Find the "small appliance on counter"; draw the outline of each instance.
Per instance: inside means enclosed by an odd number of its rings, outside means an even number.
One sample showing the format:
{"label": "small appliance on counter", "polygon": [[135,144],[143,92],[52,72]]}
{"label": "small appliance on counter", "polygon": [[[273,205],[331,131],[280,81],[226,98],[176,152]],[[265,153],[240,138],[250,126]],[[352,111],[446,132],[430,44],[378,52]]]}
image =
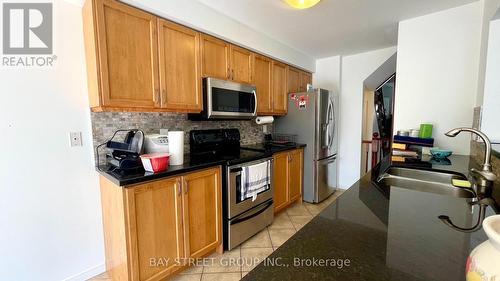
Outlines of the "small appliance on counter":
{"label": "small appliance on counter", "polygon": [[152,153],[169,153],[169,145],[168,136],[166,133],[165,135],[161,134],[151,134],[145,136],[144,148],[144,152],[149,154]]}
{"label": "small appliance on counter", "polygon": [[[144,141],[144,132],[138,129],[134,129],[132,130],[117,130],[109,140],[104,143],[97,146],[96,151],[97,162],[99,163],[99,155],[98,151],[101,146],[106,145],[108,152],[106,155],[106,163],[112,167],[124,171],[134,170],[143,168],[140,157],[140,154],[142,154]],[[118,133],[123,133],[126,132],[123,141],[116,141],[115,139]]]}

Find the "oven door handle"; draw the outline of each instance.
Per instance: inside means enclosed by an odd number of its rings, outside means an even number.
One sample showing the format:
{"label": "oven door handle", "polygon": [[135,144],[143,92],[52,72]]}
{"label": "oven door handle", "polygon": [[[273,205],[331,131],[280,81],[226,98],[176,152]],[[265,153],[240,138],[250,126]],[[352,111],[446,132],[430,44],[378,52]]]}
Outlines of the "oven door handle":
{"label": "oven door handle", "polygon": [[230,221],[230,224],[233,225],[249,220],[259,215],[265,211],[270,207],[273,206],[273,201],[271,200],[259,206],[254,209],[257,209],[252,211],[252,212],[245,216],[237,218],[234,220]]}

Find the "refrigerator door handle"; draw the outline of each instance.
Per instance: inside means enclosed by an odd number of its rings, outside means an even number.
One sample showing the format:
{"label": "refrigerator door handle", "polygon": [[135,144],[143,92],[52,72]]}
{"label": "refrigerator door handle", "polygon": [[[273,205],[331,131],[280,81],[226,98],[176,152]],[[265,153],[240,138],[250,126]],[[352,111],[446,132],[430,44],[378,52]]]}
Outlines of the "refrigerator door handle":
{"label": "refrigerator door handle", "polygon": [[[327,129],[328,127],[327,136],[328,136],[327,139],[328,139],[327,148],[330,149],[333,143],[334,135],[335,124],[334,115],[334,107],[330,99],[328,109],[328,114]],[[333,130],[330,130],[330,126],[333,126]]]}
{"label": "refrigerator door handle", "polygon": [[329,126],[328,123],[325,123],[321,125],[322,135],[322,147],[323,149],[327,149],[329,144],[328,127]]}

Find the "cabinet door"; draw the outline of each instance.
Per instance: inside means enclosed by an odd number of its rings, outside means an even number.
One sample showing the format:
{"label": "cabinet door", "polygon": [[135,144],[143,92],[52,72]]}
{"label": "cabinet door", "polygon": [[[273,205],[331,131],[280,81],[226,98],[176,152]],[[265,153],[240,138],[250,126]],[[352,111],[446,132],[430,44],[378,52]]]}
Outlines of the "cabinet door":
{"label": "cabinet door", "polygon": [[273,109],[272,88],[271,89],[272,81],[272,77],[271,73],[272,69],[272,60],[263,56],[255,55],[254,62],[254,68],[253,83],[256,87],[257,101],[257,110],[258,114],[272,114]]}
{"label": "cabinet door", "polygon": [[288,67],[287,74],[288,83],[288,87],[287,92],[290,93],[295,93],[301,91],[299,90],[300,76],[300,71],[297,69],[290,67]]}
{"label": "cabinet door", "polygon": [[215,168],[193,173],[183,176],[184,197],[183,197],[185,242],[186,256],[194,258],[200,257],[217,248],[222,242],[222,232],[221,175],[220,168]]}
{"label": "cabinet door", "polygon": [[[131,270],[132,280],[158,280],[164,278],[169,275],[178,268],[177,262],[184,257],[184,250],[182,220],[182,197],[181,182],[180,178],[175,178],[148,183],[126,189],[126,196],[128,219],[128,230],[130,234]],[[160,259],[165,263],[160,266],[150,266],[150,258]]]}
{"label": "cabinet door", "polygon": [[302,71],[300,73],[300,81],[299,90],[304,92],[307,91],[307,84],[312,84],[312,74]]}
{"label": "cabinet door", "polygon": [[200,37],[199,33],[193,30],[173,23],[165,20],[159,20],[159,59],[161,98],[162,107],[172,111],[193,112],[200,112],[202,108],[201,78],[200,71],[199,46],[199,41]]}
{"label": "cabinet door", "polygon": [[288,173],[288,168],[289,164],[288,157],[288,152],[282,152],[274,155],[274,175],[273,173],[274,179],[274,207],[276,213],[288,205],[288,182],[289,178]]}
{"label": "cabinet door", "polygon": [[292,202],[301,198],[302,193],[303,179],[303,149],[295,149],[297,150],[290,151],[288,157],[289,155],[289,201]]}
{"label": "cabinet door", "polygon": [[240,47],[231,44],[230,49],[230,65],[231,71],[230,75],[232,80],[237,82],[246,83],[250,84],[252,80],[253,58],[253,54],[249,51]]}
{"label": "cabinet door", "polygon": [[157,45],[157,20],[155,16],[113,0],[97,0],[96,4],[97,12],[97,27],[101,82],[102,105],[110,107],[140,107],[151,108],[159,106],[158,56]]}
{"label": "cabinet door", "polygon": [[274,61],[273,60],[272,71],[272,77],[273,81],[272,85],[273,101],[273,110],[274,114],[278,115],[282,115],[286,114],[287,110],[287,81],[286,77],[287,71],[287,66],[284,64]]}
{"label": "cabinet door", "polygon": [[222,79],[229,79],[229,44],[219,39],[203,34],[201,36],[201,48],[202,58],[201,62],[202,68],[202,77],[214,77]]}

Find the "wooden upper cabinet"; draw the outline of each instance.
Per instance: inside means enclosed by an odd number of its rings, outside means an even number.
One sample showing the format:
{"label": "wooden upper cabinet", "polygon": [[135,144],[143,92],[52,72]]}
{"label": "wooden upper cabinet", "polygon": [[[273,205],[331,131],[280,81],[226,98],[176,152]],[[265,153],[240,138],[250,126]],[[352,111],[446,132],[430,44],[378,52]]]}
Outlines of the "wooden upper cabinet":
{"label": "wooden upper cabinet", "polygon": [[307,84],[312,84],[312,74],[307,72],[301,71],[300,72],[300,78],[299,91],[303,92],[307,91]]}
{"label": "wooden upper cabinet", "polygon": [[302,197],[303,175],[303,149],[297,149],[289,152],[289,176],[288,174],[289,180],[289,201],[292,202]]}
{"label": "wooden upper cabinet", "polygon": [[295,93],[301,91],[299,90],[300,78],[300,70],[296,69],[292,67],[288,67],[287,75],[288,83],[288,87],[287,92],[290,93]]}
{"label": "wooden upper cabinet", "polygon": [[287,111],[287,93],[307,90],[305,85],[311,81],[311,74],[296,69],[222,40],[172,22],[165,20],[116,0],[86,0],[83,7],[84,32],[90,105],[93,111],[161,111],[198,113],[203,110],[202,77],[213,77],[257,86],[258,114],[286,115]]}
{"label": "wooden upper cabinet", "polygon": [[275,115],[283,115],[287,113],[288,102],[287,95],[287,69],[288,67],[284,64],[273,60],[272,67],[272,84],[273,106],[273,111]]}
{"label": "wooden upper cabinet", "polygon": [[161,19],[158,20],[159,40],[159,68],[161,95],[161,106],[169,111],[186,112],[200,112],[203,106],[202,99],[201,76],[199,50],[200,34],[193,30],[177,24]]}
{"label": "wooden upper cabinet", "polygon": [[231,44],[230,49],[230,66],[231,72],[230,74],[231,80],[238,82],[250,84],[252,82],[253,66],[253,53],[243,48]]}
{"label": "wooden upper cabinet", "polygon": [[289,181],[288,170],[289,163],[288,156],[288,152],[281,152],[273,155],[274,161],[273,175],[274,181],[274,208],[275,212],[279,211],[288,205],[288,179]]}
{"label": "wooden upper cabinet", "polygon": [[272,84],[272,60],[266,57],[256,54],[254,60],[254,71],[252,84],[256,85],[257,103],[257,114],[273,114],[273,107]]}
{"label": "wooden upper cabinet", "polygon": [[[179,178],[174,178],[141,185],[135,188],[128,188],[124,189],[126,201],[126,207],[129,215],[127,225],[128,225],[130,246],[130,254],[135,262],[131,263],[131,270],[132,280],[159,280],[169,275],[180,266],[175,262],[185,258],[183,238],[184,240],[182,225],[182,202],[181,183]],[[163,266],[150,266],[150,258],[161,258],[169,262]]]}
{"label": "wooden upper cabinet", "polygon": [[226,79],[230,78],[229,54],[230,44],[224,41],[211,36],[205,34],[201,34],[201,59],[202,77],[214,77],[222,79]]}
{"label": "wooden upper cabinet", "polygon": [[114,0],[88,0],[83,10],[84,16],[87,62],[91,107],[128,107],[151,108],[159,106],[159,96],[157,36],[157,17]]}
{"label": "wooden upper cabinet", "polygon": [[222,243],[222,220],[221,173],[220,168],[216,168],[188,174],[183,177],[184,197],[184,218],[185,226],[184,230],[185,234],[186,253],[188,257],[194,258],[203,256],[211,251]]}

